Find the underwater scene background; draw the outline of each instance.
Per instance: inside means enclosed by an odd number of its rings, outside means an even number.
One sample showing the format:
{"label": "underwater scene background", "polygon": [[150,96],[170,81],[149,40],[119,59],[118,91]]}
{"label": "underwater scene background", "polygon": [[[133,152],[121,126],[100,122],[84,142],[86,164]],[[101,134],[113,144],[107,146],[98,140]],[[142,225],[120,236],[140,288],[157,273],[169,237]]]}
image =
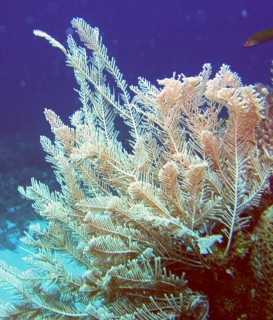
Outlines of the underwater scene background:
{"label": "underwater scene background", "polygon": [[[0,164],[0,259],[10,260],[10,264],[21,266],[19,240],[30,223],[38,219],[29,202],[22,198],[17,189],[18,185],[28,186],[32,177],[44,182],[54,189],[56,184],[54,174],[47,163],[39,141],[41,135],[53,137],[43,112],[45,108],[53,109],[65,122],[81,105],[77,92],[71,88],[78,88],[72,70],[66,67],[62,53],[53,49],[46,43],[33,35],[33,29],[40,29],[48,33],[65,46],[67,34],[75,35],[70,23],[73,17],[81,17],[92,26],[97,26],[110,55],[114,57],[124,77],[129,84],[136,85],[139,76],[143,76],[154,84],[159,79],[182,73],[188,77],[198,75],[204,63],[211,63],[213,72],[217,72],[223,63],[230,65],[232,70],[238,73],[245,85],[259,83],[271,85],[271,61],[273,57],[273,41],[250,48],[243,47],[243,42],[252,34],[264,29],[273,28],[273,1],[263,0],[259,1],[169,0],[85,0],[73,1],[69,0],[43,1],[38,0],[10,1],[0,0]],[[8,299],[6,290],[0,289],[0,300]],[[120,126],[120,139],[126,139],[126,134]]]}

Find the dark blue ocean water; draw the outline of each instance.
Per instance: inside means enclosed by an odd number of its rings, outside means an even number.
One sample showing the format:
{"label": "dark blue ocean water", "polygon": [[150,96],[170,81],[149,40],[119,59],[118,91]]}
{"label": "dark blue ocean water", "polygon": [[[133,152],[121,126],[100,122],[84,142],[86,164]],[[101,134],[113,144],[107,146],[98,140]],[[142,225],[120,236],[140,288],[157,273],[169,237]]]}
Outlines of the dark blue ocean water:
{"label": "dark blue ocean water", "polygon": [[73,17],[82,17],[93,26],[99,27],[110,55],[115,57],[121,71],[130,84],[136,84],[138,76],[143,76],[154,82],[160,78],[171,76],[174,71],[188,75],[197,75],[205,62],[210,62],[216,71],[222,63],[229,64],[243,79],[246,84],[257,82],[270,83],[270,69],[273,56],[273,42],[252,48],[243,48],[242,43],[251,34],[263,29],[273,27],[273,1],[267,0],[206,0],[57,0],[53,1],[29,0],[0,0],[0,133],[28,133],[36,138],[49,130],[43,116],[44,107],[52,108],[65,119],[79,107],[77,96],[73,89],[76,85],[71,69],[66,68],[63,55],[43,40],[34,38],[32,29],[42,29],[65,45],[66,33],[70,31],[70,22]]}

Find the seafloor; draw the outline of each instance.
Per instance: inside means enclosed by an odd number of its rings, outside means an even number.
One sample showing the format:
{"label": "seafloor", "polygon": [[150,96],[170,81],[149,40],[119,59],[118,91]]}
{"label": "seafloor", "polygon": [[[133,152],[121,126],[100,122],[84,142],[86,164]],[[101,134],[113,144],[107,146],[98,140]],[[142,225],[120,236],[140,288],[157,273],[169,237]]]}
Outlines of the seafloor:
{"label": "seafloor", "polygon": [[[45,161],[44,153],[39,143],[39,136],[32,137],[22,133],[18,133],[14,135],[8,134],[9,135],[1,134],[0,145],[0,213],[1,217],[0,222],[0,260],[3,260],[13,266],[16,266],[22,270],[23,264],[21,258],[25,253],[21,246],[19,239],[24,233],[28,229],[28,225],[39,218],[31,206],[31,202],[22,198],[17,189],[19,185],[25,186],[30,185],[30,181],[32,177],[45,183],[54,188],[55,181],[52,170]],[[8,300],[8,293],[4,288],[0,287],[0,300]]]}

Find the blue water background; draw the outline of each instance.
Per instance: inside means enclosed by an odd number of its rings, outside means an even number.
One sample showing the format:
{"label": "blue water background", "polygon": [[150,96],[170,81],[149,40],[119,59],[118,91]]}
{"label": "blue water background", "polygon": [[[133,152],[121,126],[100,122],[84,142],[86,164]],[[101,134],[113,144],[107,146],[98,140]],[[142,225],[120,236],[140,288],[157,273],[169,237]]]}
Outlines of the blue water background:
{"label": "blue water background", "polygon": [[246,84],[260,82],[269,84],[271,75],[269,70],[273,56],[273,41],[253,48],[243,48],[242,43],[250,34],[266,28],[273,28],[273,1],[265,0],[238,0],[234,1],[228,0],[137,0],[61,0],[51,1],[29,0],[0,0],[0,134],[28,133],[38,145],[39,134],[47,134],[49,128],[43,116],[43,108],[52,108],[66,121],[73,112],[80,107],[77,95],[73,90],[76,86],[72,70],[65,66],[64,57],[60,51],[53,48],[45,41],[34,37],[32,29],[44,30],[65,45],[66,41],[66,34],[71,32],[70,20],[74,17],[82,17],[93,26],[98,26],[111,56],[116,58],[117,64],[129,84],[137,84],[137,76],[143,76],[155,83],[157,79],[171,76],[174,71],[188,75],[197,75],[204,63],[211,62],[216,72],[222,63],[230,64],[232,69],[238,73]]}

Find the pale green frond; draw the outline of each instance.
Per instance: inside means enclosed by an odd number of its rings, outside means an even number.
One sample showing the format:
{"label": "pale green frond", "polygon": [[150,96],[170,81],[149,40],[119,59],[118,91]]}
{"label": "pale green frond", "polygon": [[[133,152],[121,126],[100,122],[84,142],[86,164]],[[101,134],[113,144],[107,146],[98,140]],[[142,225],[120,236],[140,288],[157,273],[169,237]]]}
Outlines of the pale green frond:
{"label": "pale green frond", "polygon": [[9,303],[9,302],[4,304],[0,304],[0,319],[7,319],[12,320],[12,319],[16,320],[20,319],[24,320],[31,319],[41,319],[39,310],[34,309],[32,305],[28,302],[24,303]]}
{"label": "pale green frond", "polygon": [[33,200],[36,204],[38,209],[39,208],[44,209],[48,203],[56,202],[60,201],[61,197],[60,193],[56,192],[50,192],[50,191],[48,186],[42,183],[37,181],[33,178],[31,180],[31,186],[30,186],[25,189],[22,187],[18,187],[19,192],[25,197],[28,199]]}
{"label": "pale green frond", "polygon": [[[118,103],[110,103],[120,114],[125,120],[132,129],[132,133],[135,138],[139,137],[138,136],[138,125],[139,119],[136,111],[131,103],[131,99],[127,89],[127,84],[117,66],[114,58],[109,58],[107,54],[107,48],[103,45],[97,28],[93,28],[89,25],[82,19],[74,18],[72,21],[72,25],[77,31],[81,39],[87,47],[95,52],[104,63],[106,69],[112,76],[117,85],[120,90],[120,97],[124,104],[124,106]],[[112,96],[113,101],[115,100],[108,90],[108,93],[103,86],[101,92],[104,97]],[[99,87],[93,82],[95,81],[91,81],[95,88],[95,89]]]}
{"label": "pale green frond", "polygon": [[149,207],[160,215],[169,216],[170,214],[165,204],[160,197],[160,192],[157,192],[156,187],[155,187],[151,184],[144,182],[137,181],[130,184],[129,189],[130,194],[133,199],[137,199],[143,201],[143,203]]}
{"label": "pale green frond", "polygon": [[183,316],[187,319],[188,318],[192,317],[197,320],[203,320],[207,319],[209,309],[208,302],[205,296],[199,295],[187,295],[180,293],[179,297],[172,295],[165,295],[164,298],[157,299],[153,297],[150,297],[150,302],[144,304],[141,308],[140,307],[134,315],[142,319],[153,320],[161,319],[159,320],[174,320]]}
{"label": "pale green frond", "polygon": [[46,39],[53,47],[57,47],[58,48],[65,54],[67,54],[67,52],[63,45],[62,45],[52,37],[43,31],[39,30],[34,30],[33,32],[35,36],[41,37]]}
{"label": "pale green frond", "polygon": [[133,165],[134,165],[136,172],[137,175],[143,175],[147,174],[147,175],[152,173],[151,161],[147,146],[144,139],[141,136],[141,138],[137,140],[134,146],[134,153],[135,154],[131,155]]}
{"label": "pale green frond", "polygon": [[47,162],[52,164],[54,167],[59,169],[59,161],[60,157],[64,157],[64,151],[62,150],[57,146],[52,143],[50,139],[44,136],[41,136],[40,138],[40,142],[44,151],[47,153],[46,160]]}
{"label": "pale green frond", "polygon": [[[53,316],[57,314],[61,315],[72,316],[85,316],[84,310],[84,306],[80,303],[76,304],[74,301],[75,307],[71,304],[68,304],[67,301],[62,301],[62,298],[59,300],[44,292],[40,286],[39,291],[36,286],[30,286],[31,281],[29,278],[30,273],[21,274],[12,267],[8,267],[5,263],[1,262],[0,269],[0,275],[1,281],[5,281],[16,293],[20,297],[27,302],[26,303],[22,302],[21,304],[13,305],[8,304],[4,306],[3,315],[16,314],[21,313],[21,316],[25,311],[27,315],[32,313],[29,311],[37,311],[37,313],[43,312]],[[40,285],[39,277],[38,279],[32,279]],[[29,281],[25,281],[24,276],[25,274],[28,280]],[[43,280],[41,283],[44,284]]]}
{"label": "pale green frond", "polygon": [[86,310],[88,314],[88,316],[91,316],[93,320],[94,319],[103,320],[108,320],[116,317],[116,311],[115,313],[111,312],[107,306],[100,306],[102,305],[97,306],[98,303],[96,302],[91,301],[88,306]]}
{"label": "pale green frond", "polygon": [[87,212],[92,211],[91,215],[94,212],[100,212],[107,211],[108,206],[109,202],[112,198],[112,196],[99,196],[95,197],[84,197],[86,198],[80,201],[76,204],[78,208],[79,208],[85,212]]}
{"label": "pale green frond", "polygon": [[134,86],[130,86],[130,89],[136,94],[135,98],[136,102],[142,105],[144,109],[145,113],[143,114],[147,115],[150,114],[150,115],[154,114],[156,106],[156,101],[157,97],[160,92],[158,88],[150,83],[149,81],[144,78],[140,77],[138,79],[138,87]]}
{"label": "pale green frond", "polygon": [[153,245],[149,240],[146,234],[135,228],[124,225],[119,225],[112,215],[92,212],[89,212],[85,218],[85,228],[90,234],[95,235],[93,234],[101,235],[103,234],[117,236],[122,239],[129,241],[132,241],[147,245],[152,247]]}
{"label": "pale green frond", "polygon": [[22,274],[17,268],[10,266],[6,263],[4,261],[0,261],[0,285],[11,291],[15,293],[14,295],[22,299],[23,299],[27,298],[28,294],[26,288],[26,284],[24,284]]}
{"label": "pale green frond", "polygon": [[[169,293],[174,297],[178,298],[176,302],[180,301],[180,296],[182,292],[188,295],[187,282],[184,278],[184,274],[179,278],[170,273],[167,272],[161,265],[160,259],[157,259],[153,262],[149,262],[143,255],[139,261],[133,260],[128,262],[127,266],[121,265],[112,267],[107,273],[105,277],[105,289],[108,292],[110,301],[113,300],[116,295],[126,296],[129,300],[127,304],[129,310],[130,300],[136,298],[144,304],[149,305],[151,301],[149,297],[153,297],[154,301],[158,301],[159,304],[164,301]],[[152,314],[156,313],[159,311],[156,307]],[[115,311],[116,307],[114,303],[113,307]],[[126,310],[122,311],[126,313]]]}
{"label": "pale green frond", "polygon": [[109,235],[104,236],[100,236],[91,238],[85,249],[85,253],[92,256],[95,261],[99,261],[113,265],[123,263],[129,259],[132,259],[139,255],[142,251],[139,245],[135,242],[130,239],[126,240],[122,240],[120,237]]}
{"label": "pale green frond", "polygon": [[97,196],[106,195],[111,196],[112,192],[111,191],[111,187],[107,181],[106,181],[95,172],[91,164],[90,164],[86,161],[83,162],[78,164],[77,167],[78,173],[81,179],[82,180],[87,192],[87,196]]}

